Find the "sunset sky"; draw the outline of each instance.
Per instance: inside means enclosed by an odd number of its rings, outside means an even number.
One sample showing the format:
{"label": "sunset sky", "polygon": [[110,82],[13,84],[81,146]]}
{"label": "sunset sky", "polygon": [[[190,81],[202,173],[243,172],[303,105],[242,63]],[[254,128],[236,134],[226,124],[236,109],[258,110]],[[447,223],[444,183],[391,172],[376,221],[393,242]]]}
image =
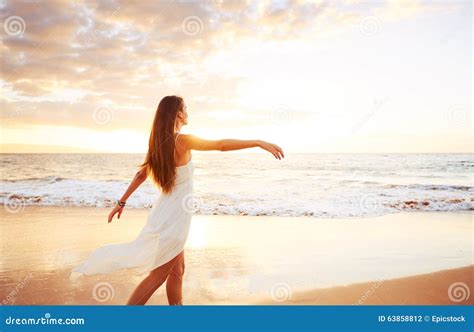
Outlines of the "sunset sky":
{"label": "sunset sky", "polygon": [[472,1],[255,1],[127,1],[0,1],[1,39],[1,76],[2,152],[146,152],[150,126],[159,100],[170,93],[183,96],[188,106],[189,124],[183,131],[207,138],[255,138],[273,141],[291,152],[472,152]]}

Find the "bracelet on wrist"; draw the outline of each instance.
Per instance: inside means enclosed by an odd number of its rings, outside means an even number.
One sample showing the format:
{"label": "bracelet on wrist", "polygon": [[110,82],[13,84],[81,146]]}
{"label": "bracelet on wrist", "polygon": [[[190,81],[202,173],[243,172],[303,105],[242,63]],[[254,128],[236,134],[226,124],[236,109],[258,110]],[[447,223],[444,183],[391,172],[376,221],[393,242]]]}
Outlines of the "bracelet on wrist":
{"label": "bracelet on wrist", "polygon": [[124,207],[126,205],[126,201],[122,201],[118,200],[117,203],[119,206]]}

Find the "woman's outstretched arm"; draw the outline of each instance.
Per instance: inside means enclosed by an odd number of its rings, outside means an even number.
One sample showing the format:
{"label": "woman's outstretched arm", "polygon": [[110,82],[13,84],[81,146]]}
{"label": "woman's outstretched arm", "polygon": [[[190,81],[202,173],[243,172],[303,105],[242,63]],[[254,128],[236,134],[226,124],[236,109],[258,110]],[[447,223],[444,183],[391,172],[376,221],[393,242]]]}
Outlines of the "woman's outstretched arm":
{"label": "woman's outstretched arm", "polygon": [[237,150],[250,148],[257,147],[261,148],[273,154],[275,158],[280,159],[284,158],[284,154],[282,149],[278,146],[274,144],[267,142],[259,140],[241,140],[231,139],[211,140],[207,140],[197,137],[193,135],[180,135],[180,139],[181,139],[188,150],[193,150],[208,151],[210,150],[227,151]]}
{"label": "woman's outstretched arm", "polygon": [[[147,176],[146,167],[142,167],[135,175],[133,179],[125,192],[120,199],[121,202],[126,202],[126,201],[132,194],[147,178]],[[118,213],[118,219],[120,219],[120,217],[123,211],[124,207],[117,204],[111,212],[108,217],[108,223],[110,223],[115,215],[116,214]]]}

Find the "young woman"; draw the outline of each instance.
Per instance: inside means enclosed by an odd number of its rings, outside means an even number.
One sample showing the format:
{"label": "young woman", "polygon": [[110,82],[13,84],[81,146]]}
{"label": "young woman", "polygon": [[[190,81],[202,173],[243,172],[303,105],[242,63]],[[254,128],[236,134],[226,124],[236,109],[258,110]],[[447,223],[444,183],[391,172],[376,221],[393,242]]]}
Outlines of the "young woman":
{"label": "young woman", "polygon": [[184,272],[184,247],[188,234],[192,214],[185,206],[192,197],[192,182],[193,168],[191,150],[212,150],[227,151],[259,147],[273,154],[275,158],[280,159],[284,157],[282,149],[274,144],[258,140],[236,140],[232,139],[214,140],[205,140],[192,135],[179,134],[182,126],[188,124],[188,115],[183,99],[177,96],[167,96],[160,101],[154,120],[149,141],[149,148],[144,162],[126,191],[108,216],[109,224],[116,214],[119,219],[130,195],[150,176],[162,191],[150,213],[146,224],[136,239],[128,243],[107,245],[98,249],[92,253],[88,260],[74,269],[71,275],[72,280],[81,275],[107,274],[123,269],[130,269],[141,275],[149,272],[148,276],[140,283],[128,300],[129,305],[145,304],[154,292],[166,281],[166,291],[169,305],[182,305],[182,280]]}

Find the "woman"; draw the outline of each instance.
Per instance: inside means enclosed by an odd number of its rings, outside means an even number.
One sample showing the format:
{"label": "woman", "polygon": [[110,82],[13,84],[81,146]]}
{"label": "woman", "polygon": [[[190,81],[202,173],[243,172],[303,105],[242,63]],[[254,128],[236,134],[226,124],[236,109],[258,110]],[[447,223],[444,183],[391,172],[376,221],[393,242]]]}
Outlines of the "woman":
{"label": "woman", "polygon": [[72,280],[81,275],[108,274],[123,269],[130,269],[140,275],[149,272],[148,276],[139,284],[127,302],[131,305],[145,304],[154,292],[166,281],[166,291],[169,305],[182,305],[182,280],[184,272],[184,247],[188,234],[192,214],[186,206],[192,197],[192,185],[193,165],[191,161],[191,150],[214,150],[227,151],[259,147],[271,153],[278,159],[284,158],[283,149],[273,144],[258,140],[206,140],[190,135],[179,134],[182,126],[187,124],[188,116],[183,98],[175,96],[167,96],[160,101],[154,120],[149,141],[149,149],[144,162],[124,194],[109,215],[108,222],[112,221],[115,215],[120,218],[128,198],[146,179],[148,174],[161,189],[162,193],[155,203],[148,217],[146,225],[135,240],[127,243],[107,245],[98,249],[92,253],[88,260],[74,269],[71,275]]}

